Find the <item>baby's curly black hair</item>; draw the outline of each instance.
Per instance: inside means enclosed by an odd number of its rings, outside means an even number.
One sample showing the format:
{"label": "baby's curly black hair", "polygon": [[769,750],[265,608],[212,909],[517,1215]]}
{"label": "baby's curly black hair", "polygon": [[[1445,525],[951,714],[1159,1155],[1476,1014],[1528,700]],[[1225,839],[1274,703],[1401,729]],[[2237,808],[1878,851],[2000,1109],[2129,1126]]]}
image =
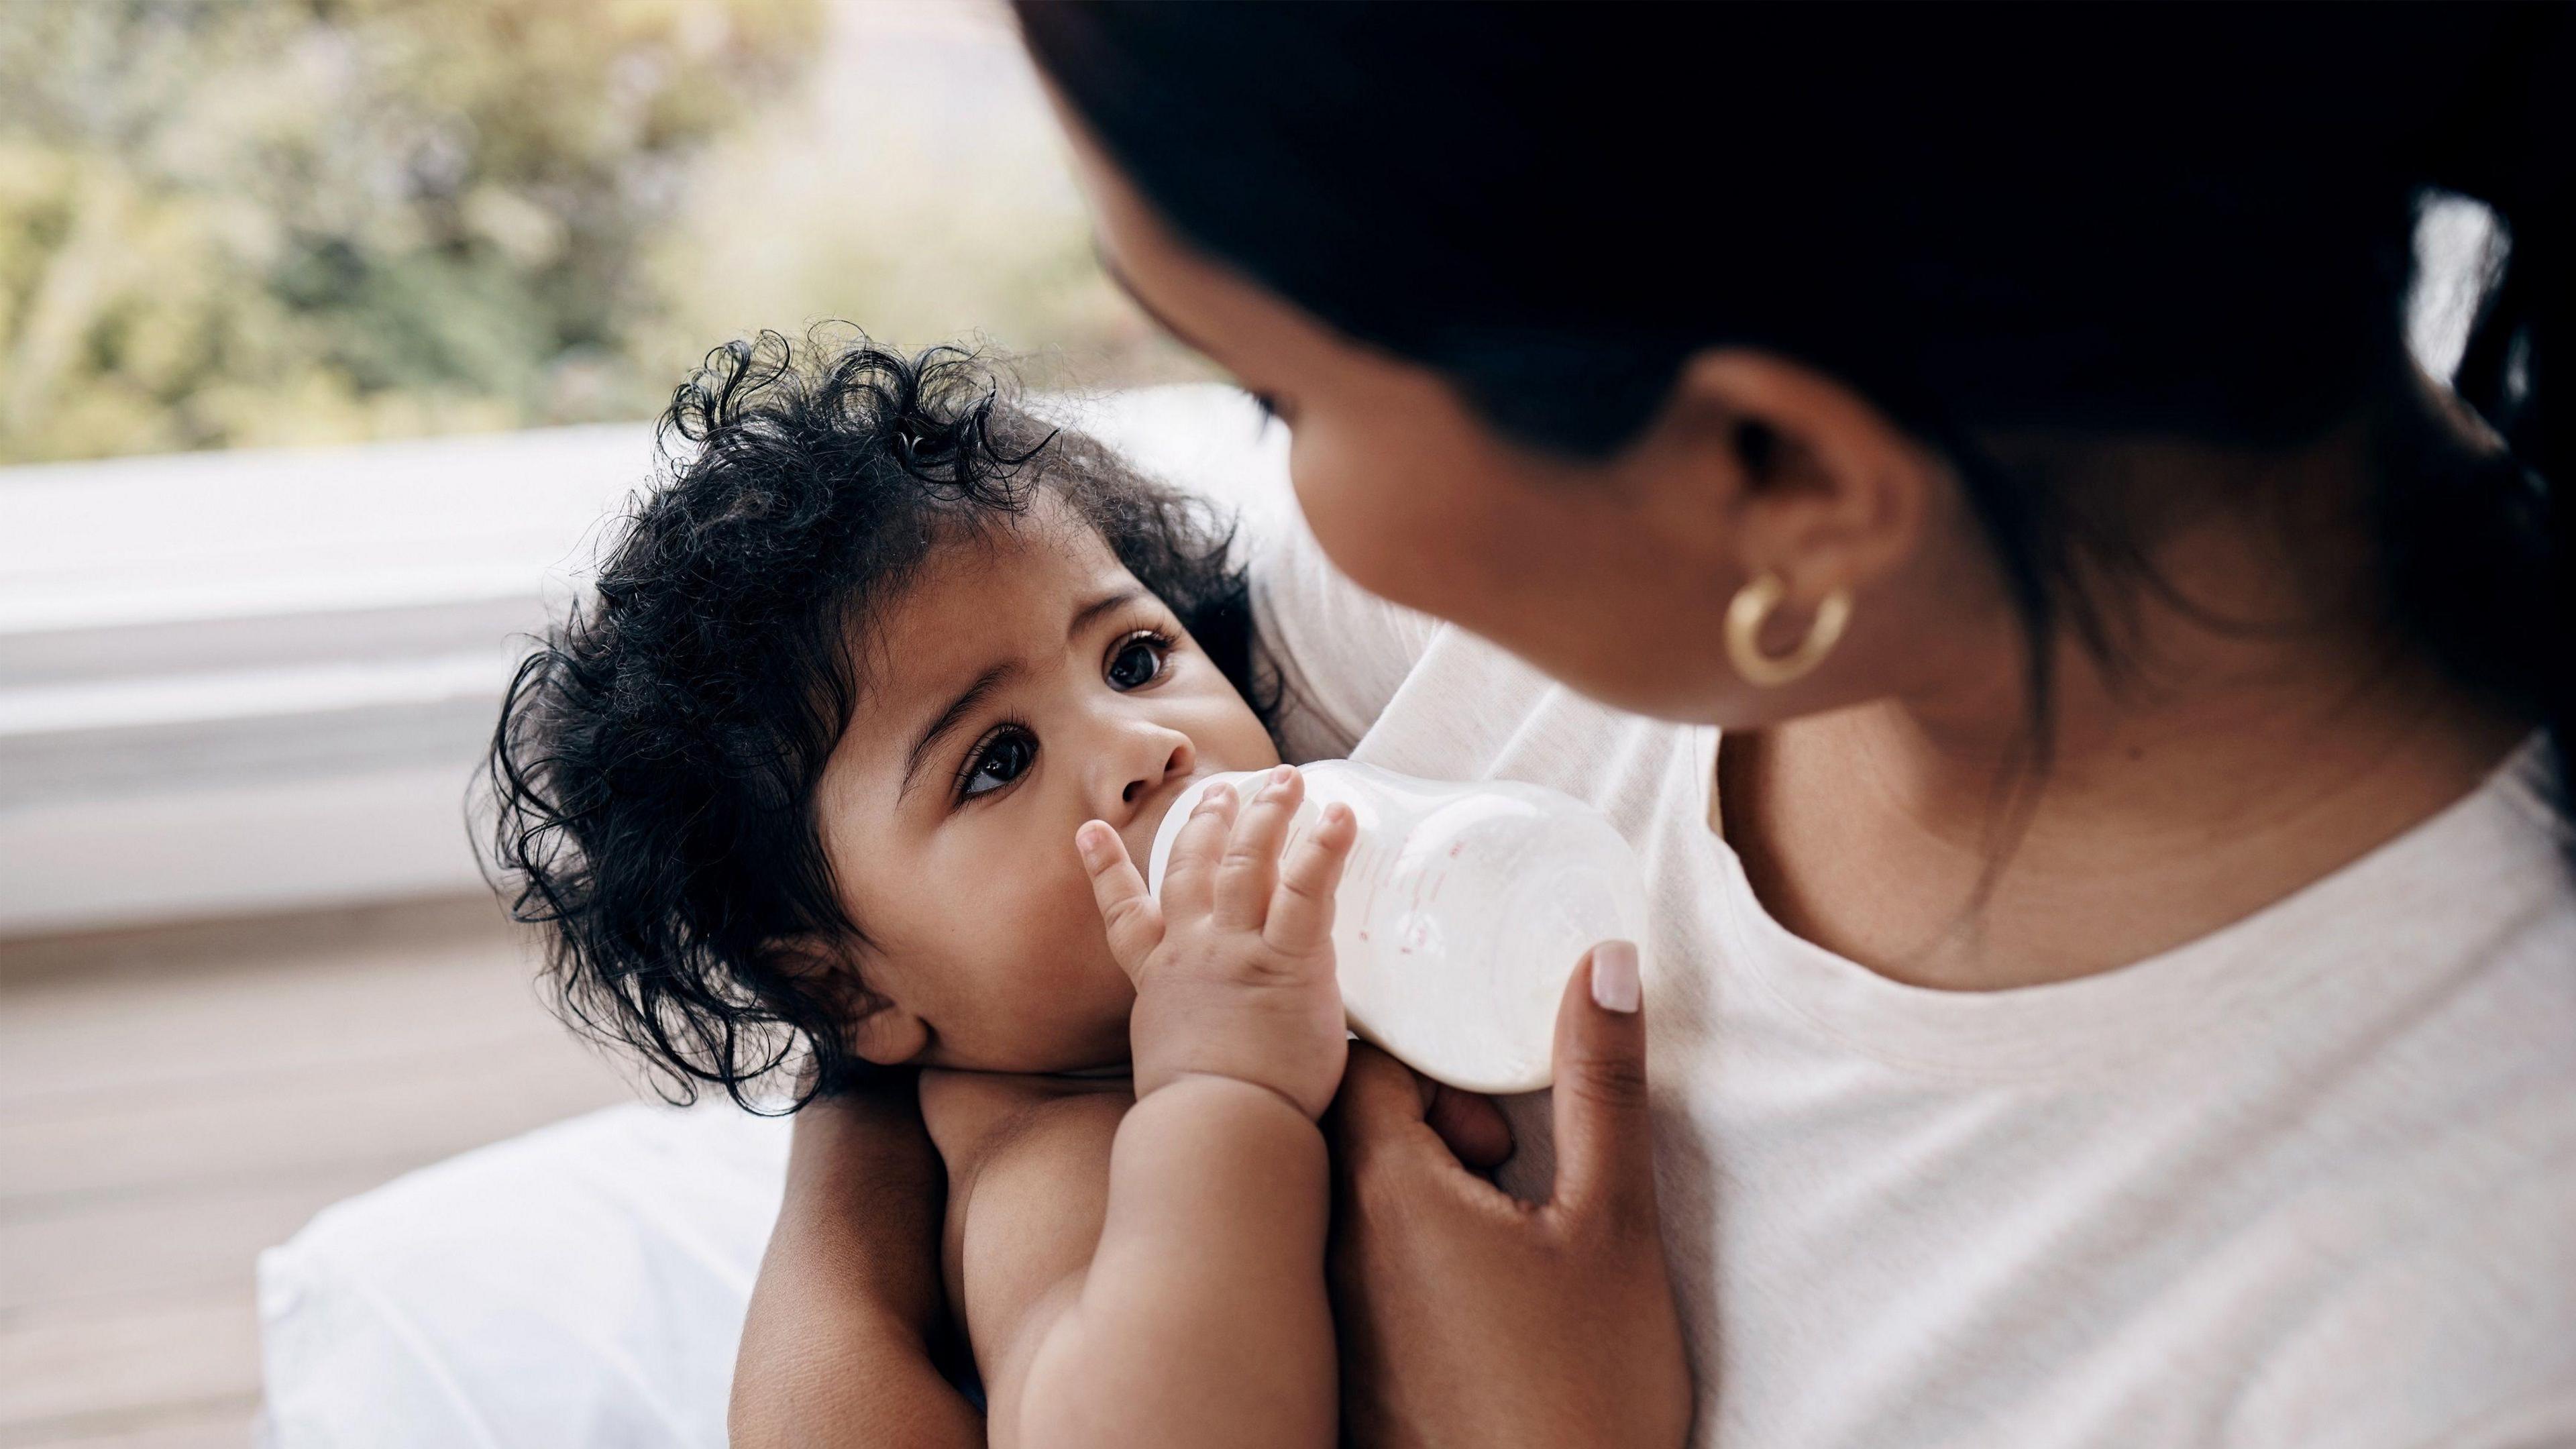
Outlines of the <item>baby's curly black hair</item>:
{"label": "baby's curly black hair", "polygon": [[595,601],[576,609],[516,671],[486,761],[492,879],[517,919],[546,927],[548,971],[559,1014],[580,1032],[639,1052],[668,1099],[687,1103],[713,1085],[741,1104],[804,1050],[814,1068],[793,1104],[866,1083],[878,1070],[848,1048],[849,980],[799,965],[781,943],[862,939],[844,911],[813,811],[817,783],[865,682],[860,649],[870,620],[937,549],[1021,516],[1041,494],[1062,500],[1176,616],[1265,720],[1271,693],[1254,680],[1246,580],[1231,560],[1231,533],[1205,504],[1143,478],[1090,437],[1049,426],[1019,405],[1009,373],[971,350],[938,346],[908,358],[854,334],[816,332],[801,346],[772,331],[718,348],[676,393],[656,433],[661,479],[636,503],[598,573]]}

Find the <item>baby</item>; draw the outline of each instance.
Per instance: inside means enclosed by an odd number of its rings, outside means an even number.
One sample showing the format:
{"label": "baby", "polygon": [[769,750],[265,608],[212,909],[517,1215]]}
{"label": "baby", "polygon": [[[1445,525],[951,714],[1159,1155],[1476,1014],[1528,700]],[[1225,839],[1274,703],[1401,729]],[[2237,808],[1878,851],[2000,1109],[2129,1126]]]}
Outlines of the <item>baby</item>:
{"label": "baby", "polygon": [[[1302,784],[1280,761],[1253,666],[1247,589],[1205,507],[1141,478],[1091,439],[1037,422],[970,353],[795,346],[773,334],[719,350],[677,396],[662,425],[667,478],[636,509],[600,572],[596,596],[518,672],[490,755],[499,865],[517,913],[550,929],[550,972],[569,1020],[638,1052],[686,1094],[712,1085],[743,1101],[782,1070],[836,1093],[920,1067],[923,1116],[949,1170],[945,1274],[984,1388],[993,1442],[1330,1444],[1336,1427],[1334,1347],[1323,1274],[1327,1162],[1315,1122],[1340,1080],[1346,1048],[1330,943],[1331,893],[1357,827],[1339,805],[1281,858]],[[1208,773],[1268,769],[1274,776],[1248,806],[1219,789],[1183,829],[1159,903],[1136,872],[1172,799]]]}

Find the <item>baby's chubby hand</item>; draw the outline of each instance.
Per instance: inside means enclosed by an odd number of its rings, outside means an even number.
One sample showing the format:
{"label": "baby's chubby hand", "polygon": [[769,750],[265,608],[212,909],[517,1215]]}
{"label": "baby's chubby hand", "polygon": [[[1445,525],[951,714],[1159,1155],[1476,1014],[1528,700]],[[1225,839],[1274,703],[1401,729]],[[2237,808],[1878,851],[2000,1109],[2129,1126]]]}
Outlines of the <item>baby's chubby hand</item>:
{"label": "baby's chubby hand", "polygon": [[1275,1092],[1311,1119],[1319,1116],[1334,1096],[1348,1055],[1331,938],[1334,892],[1358,831],[1349,807],[1334,803],[1282,862],[1281,847],[1303,798],[1302,776],[1282,764],[1239,812],[1235,789],[1208,789],[1174,841],[1158,903],[1112,828],[1100,820],[1086,823],[1075,836],[1114,955],[1137,989],[1130,1027],[1135,1091],[1140,1101],[1157,1088],[1196,1074],[1236,1079]]}

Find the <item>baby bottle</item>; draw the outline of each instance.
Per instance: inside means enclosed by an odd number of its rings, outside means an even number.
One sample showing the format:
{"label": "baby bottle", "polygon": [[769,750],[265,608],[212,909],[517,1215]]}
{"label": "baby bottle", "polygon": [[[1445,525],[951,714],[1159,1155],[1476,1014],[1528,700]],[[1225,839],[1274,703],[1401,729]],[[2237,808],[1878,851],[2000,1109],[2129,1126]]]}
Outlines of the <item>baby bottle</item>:
{"label": "baby bottle", "polygon": [[[1337,800],[1352,809],[1359,830],[1335,899],[1334,941],[1339,985],[1351,1030],[1428,1076],[1463,1089],[1496,1094],[1530,1091],[1550,1084],[1554,1021],[1568,978],[1587,948],[1614,937],[1645,944],[1647,924],[1642,872],[1626,841],[1599,812],[1560,791],[1518,782],[1452,783],[1418,779],[1348,760],[1302,765],[1306,796],[1287,837],[1290,847],[1320,820],[1322,807]],[[1147,884],[1159,897],[1173,841],[1206,790],[1231,787],[1246,806],[1268,772],[1212,774],[1178,796],[1162,821],[1150,853]]]}

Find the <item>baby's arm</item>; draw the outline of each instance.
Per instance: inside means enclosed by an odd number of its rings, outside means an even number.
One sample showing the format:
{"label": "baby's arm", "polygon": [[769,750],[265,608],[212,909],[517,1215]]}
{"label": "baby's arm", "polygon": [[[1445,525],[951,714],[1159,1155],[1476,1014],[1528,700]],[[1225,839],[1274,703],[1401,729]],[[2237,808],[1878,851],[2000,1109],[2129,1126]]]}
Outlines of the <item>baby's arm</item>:
{"label": "baby's arm", "polygon": [[[1031,1292],[1005,1344],[979,1334],[994,1442],[1095,1445],[1331,1445],[1337,1430],[1336,1363],[1324,1273],[1328,1163],[1315,1119],[1329,1101],[1347,1053],[1329,940],[1332,889],[1356,829],[1346,810],[1331,811],[1282,866],[1279,848],[1303,792],[1289,772],[1235,819],[1233,791],[1216,790],[1176,843],[1161,905],[1151,898],[1112,835],[1087,828],[1083,840],[1116,953],[1138,985],[1131,1025],[1137,1099],[1112,1133],[1097,1234],[1087,1261]],[[1001,1221],[1045,1208],[1044,1185],[996,1177],[970,1186],[968,1239],[979,1239],[987,1192]],[[1000,1152],[984,1172],[1010,1173],[1017,1153]]]}
{"label": "baby's arm", "polygon": [[1318,1134],[1275,1098],[1192,1100],[1197,1091],[1164,1088],[1112,1126],[1087,1104],[1051,1103],[1032,1114],[1039,1119],[986,1161],[967,1203],[963,1250],[966,1312],[986,1378],[992,1444],[1330,1444],[1336,1415],[1334,1350],[1322,1279],[1325,1167]]}

